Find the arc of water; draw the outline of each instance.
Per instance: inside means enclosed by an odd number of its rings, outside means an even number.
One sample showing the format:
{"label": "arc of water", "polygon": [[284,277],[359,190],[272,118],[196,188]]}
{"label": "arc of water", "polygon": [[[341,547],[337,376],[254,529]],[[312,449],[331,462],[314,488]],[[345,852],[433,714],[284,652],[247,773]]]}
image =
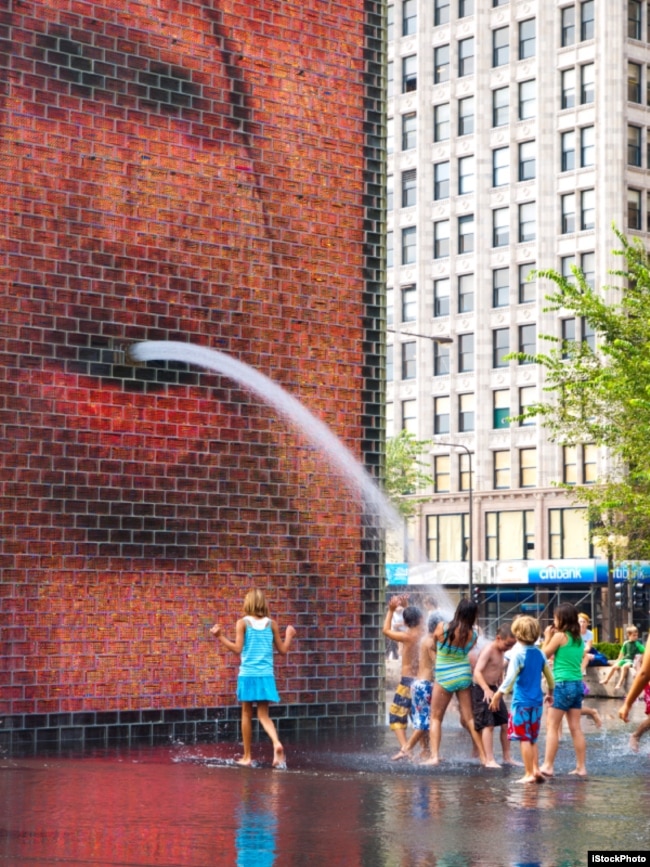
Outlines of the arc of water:
{"label": "arc of water", "polygon": [[226,376],[261,398],[297,427],[302,434],[325,454],[333,467],[364,499],[367,505],[385,525],[398,527],[401,523],[398,514],[360,463],[324,422],[311,413],[300,401],[268,377],[249,365],[221,351],[182,341],[144,341],[130,345],[126,356],[135,362],[158,361],[178,361],[209,369]]}

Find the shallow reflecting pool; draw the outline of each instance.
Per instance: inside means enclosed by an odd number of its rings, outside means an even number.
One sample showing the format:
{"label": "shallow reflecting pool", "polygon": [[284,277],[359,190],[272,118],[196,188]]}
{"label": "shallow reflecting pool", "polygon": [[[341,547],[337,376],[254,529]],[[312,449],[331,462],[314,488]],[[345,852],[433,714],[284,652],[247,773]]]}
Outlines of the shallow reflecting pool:
{"label": "shallow reflecting pool", "polygon": [[384,729],[341,737],[322,737],[286,743],[290,770],[271,770],[269,741],[254,745],[261,762],[257,768],[241,768],[231,763],[239,751],[235,744],[160,747],[74,757],[5,758],[0,760],[0,865],[157,865],[161,867],[207,867],[211,865],[270,867],[353,865],[389,867],[490,867],[587,865],[587,849],[650,850],[650,734],[637,756],[628,749],[629,730],[613,717],[618,704],[604,702],[605,728],[598,731],[586,720],[589,778],[585,781],[565,775],[573,764],[568,732],[561,745],[555,779],[539,786],[515,785],[520,769],[484,770],[470,758],[469,739],[453,716],[446,720],[443,737],[445,763],[435,769],[389,761],[395,750],[394,736]]}

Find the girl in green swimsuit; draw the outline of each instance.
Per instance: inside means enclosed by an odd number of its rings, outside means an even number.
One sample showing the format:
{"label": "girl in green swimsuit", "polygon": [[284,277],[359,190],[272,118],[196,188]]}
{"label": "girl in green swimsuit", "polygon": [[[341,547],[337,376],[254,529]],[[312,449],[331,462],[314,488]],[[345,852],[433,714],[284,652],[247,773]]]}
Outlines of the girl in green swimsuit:
{"label": "girl in green swimsuit", "polygon": [[487,761],[481,738],[475,729],[474,724],[471,697],[472,674],[469,655],[478,640],[478,634],[474,627],[477,615],[477,604],[470,600],[462,599],[458,605],[451,622],[438,624],[434,633],[437,650],[434,687],[431,705],[430,735],[431,757],[426,764],[437,765],[440,760],[439,752],[441,737],[441,726],[449,703],[455,693],[458,697],[461,721],[469,732],[476,747],[481,762],[484,766]]}

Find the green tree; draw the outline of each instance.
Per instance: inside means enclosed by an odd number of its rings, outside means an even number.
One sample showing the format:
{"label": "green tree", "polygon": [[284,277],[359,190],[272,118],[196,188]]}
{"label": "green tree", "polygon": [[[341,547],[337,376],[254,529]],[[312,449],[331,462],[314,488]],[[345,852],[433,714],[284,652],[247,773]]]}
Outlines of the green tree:
{"label": "green tree", "polygon": [[546,370],[544,390],[551,396],[528,410],[524,417],[540,416],[552,440],[563,445],[589,443],[607,447],[611,456],[612,471],[595,486],[573,488],[576,497],[587,505],[592,525],[628,537],[628,557],[649,557],[650,551],[650,259],[639,241],[630,242],[616,232],[622,248],[614,252],[624,259],[625,267],[611,272],[617,279],[617,285],[595,289],[588,284],[583,273],[574,266],[571,280],[552,270],[538,271],[535,276],[548,279],[556,285],[548,297],[547,311],[564,311],[587,323],[598,334],[597,350],[587,342],[566,341],[542,334],[544,339],[554,344],[548,352],[530,356],[516,354],[517,358],[542,365]]}
{"label": "green tree", "polygon": [[424,452],[432,442],[428,440],[419,440],[409,432],[403,430],[396,436],[388,439],[386,451],[386,465],[385,492],[392,504],[402,517],[407,518],[414,516],[418,502],[430,498],[427,496],[416,496],[417,490],[432,483],[432,478],[428,472],[428,467],[422,460]]}

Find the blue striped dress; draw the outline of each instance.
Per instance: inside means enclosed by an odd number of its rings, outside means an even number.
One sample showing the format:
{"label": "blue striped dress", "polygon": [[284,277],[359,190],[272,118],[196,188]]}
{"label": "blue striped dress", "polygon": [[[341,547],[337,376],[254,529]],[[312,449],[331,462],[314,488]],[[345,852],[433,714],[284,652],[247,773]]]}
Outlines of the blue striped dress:
{"label": "blue striped dress", "polygon": [[242,701],[260,701],[279,702],[280,698],[275,682],[273,660],[273,635],[270,618],[266,617],[260,618],[245,616],[246,628],[237,685],[237,700]]}
{"label": "blue striped dress", "polygon": [[472,637],[463,648],[450,645],[446,642],[448,634],[446,626],[444,633],[444,642],[437,641],[437,653],[435,667],[435,682],[448,692],[455,692],[471,687],[472,681],[472,675],[469,654],[478,639],[478,633],[472,629]]}

